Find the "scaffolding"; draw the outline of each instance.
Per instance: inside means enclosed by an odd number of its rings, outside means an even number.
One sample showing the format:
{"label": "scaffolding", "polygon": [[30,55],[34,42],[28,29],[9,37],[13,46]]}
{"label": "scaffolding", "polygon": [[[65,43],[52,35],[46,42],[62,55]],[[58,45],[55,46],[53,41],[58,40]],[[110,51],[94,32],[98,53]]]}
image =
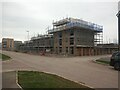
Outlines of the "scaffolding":
{"label": "scaffolding", "polygon": [[83,28],[85,29],[94,31],[94,45],[96,46],[98,44],[103,44],[103,26],[93,23],[89,22],[79,19],[70,18],[66,18],[55,22],[53,22],[53,28],[48,30],[48,33],[51,34],[58,31],[69,29],[74,27]]}
{"label": "scaffolding", "polygon": [[50,34],[46,34],[44,35],[39,35],[36,37],[32,37],[31,40],[34,40],[44,38],[49,38],[53,36]]}
{"label": "scaffolding", "polygon": [[103,44],[103,32],[95,32],[94,35],[94,46],[97,46],[99,44]]}
{"label": "scaffolding", "polygon": [[52,33],[60,30],[70,29],[68,28],[76,27],[88,29],[93,30],[98,32],[102,32],[103,28],[103,26],[98,25],[94,23],[89,22],[79,19],[69,18],[67,18],[62,20],[54,22],[53,23],[53,29],[49,29],[48,32],[48,33]]}

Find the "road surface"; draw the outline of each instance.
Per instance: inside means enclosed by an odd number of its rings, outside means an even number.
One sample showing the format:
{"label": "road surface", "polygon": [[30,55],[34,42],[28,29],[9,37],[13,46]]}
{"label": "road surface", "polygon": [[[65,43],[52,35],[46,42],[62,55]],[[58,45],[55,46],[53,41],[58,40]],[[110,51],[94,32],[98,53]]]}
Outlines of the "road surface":
{"label": "road surface", "polygon": [[91,61],[102,57],[106,57],[105,55],[103,56],[93,56],[75,57],[70,57],[62,58],[42,56],[26,54],[22,53],[12,52],[8,51],[4,51],[2,52],[12,57],[13,58],[9,61],[3,62],[2,63],[3,72],[9,71],[24,70],[30,70],[41,71],[53,73],[64,77],[71,80],[75,81],[80,82],[89,86],[96,88],[118,88],[118,71],[115,71],[112,67],[99,64],[97,64]]}

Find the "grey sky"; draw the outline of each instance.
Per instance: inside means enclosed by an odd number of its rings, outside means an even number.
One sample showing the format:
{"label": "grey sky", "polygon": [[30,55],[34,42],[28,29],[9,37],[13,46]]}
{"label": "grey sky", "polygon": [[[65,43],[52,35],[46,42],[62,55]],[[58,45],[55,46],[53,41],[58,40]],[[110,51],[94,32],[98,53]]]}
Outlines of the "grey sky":
{"label": "grey sky", "polygon": [[112,43],[113,41],[115,42],[117,38],[117,19],[116,15],[118,11],[118,3],[116,2],[86,2],[88,1],[84,2],[77,1],[79,2],[74,2],[74,0],[72,0],[69,2],[64,1],[60,2],[52,1],[51,3],[49,0],[44,2],[36,2],[31,0],[30,2],[2,2],[2,36],[0,36],[1,37],[11,37],[15,39],[16,40],[23,40],[21,41],[27,40],[27,32],[25,31],[29,30],[31,36],[37,35],[38,33],[41,34],[45,34],[47,29],[46,29],[49,25],[51,28],[53,20],[55,20],[53,21],[59,20],[68,16],[68,17],[79,18],[88,21],[93,22],[100,25],[103,25],[104,29],[103,30],[104,38],[104,42],[106,42],[110,40]]}

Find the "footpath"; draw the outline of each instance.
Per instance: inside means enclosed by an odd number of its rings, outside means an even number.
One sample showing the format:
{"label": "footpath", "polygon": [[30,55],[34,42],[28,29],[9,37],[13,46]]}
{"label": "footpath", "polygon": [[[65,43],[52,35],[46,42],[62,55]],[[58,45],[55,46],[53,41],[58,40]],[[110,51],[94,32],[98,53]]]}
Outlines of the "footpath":
{"label": "footpath", "polygon": [[21,90],[17,83],[16,76],[16,72],[14,71],[10,71],[12,72],[2,72],[2,90],[5,90],[9,89],[14,88],[18,90]]}

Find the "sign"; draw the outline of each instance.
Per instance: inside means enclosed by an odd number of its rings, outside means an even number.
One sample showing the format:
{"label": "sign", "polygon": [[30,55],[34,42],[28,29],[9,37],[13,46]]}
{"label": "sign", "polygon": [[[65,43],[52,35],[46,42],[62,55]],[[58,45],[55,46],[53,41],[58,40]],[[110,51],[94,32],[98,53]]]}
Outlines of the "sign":
{"label": "sign", "polygon": [[46,52],[50,52],[50,49],[46,49]]}

